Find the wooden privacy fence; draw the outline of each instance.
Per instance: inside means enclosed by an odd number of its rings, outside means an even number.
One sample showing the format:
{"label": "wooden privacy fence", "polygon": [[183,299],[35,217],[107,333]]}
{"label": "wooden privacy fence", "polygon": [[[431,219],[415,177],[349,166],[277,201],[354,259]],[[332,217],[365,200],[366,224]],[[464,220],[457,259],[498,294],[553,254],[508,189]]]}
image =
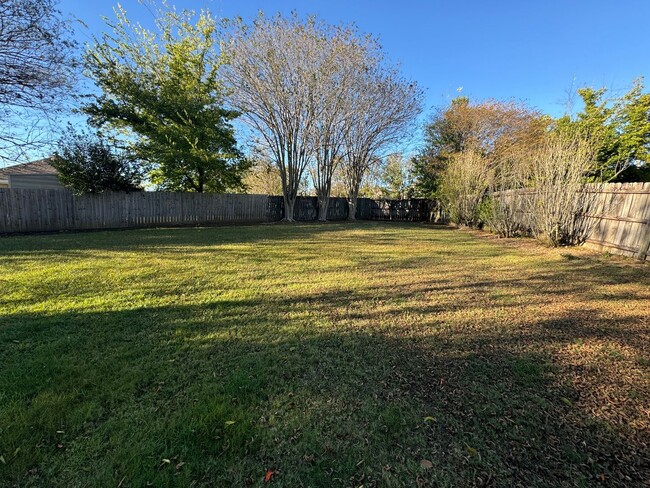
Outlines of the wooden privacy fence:
{"label": "wooden privacy fence", "polygon": [[[600,186],[587,187],[586,192],[598,194],[590,209],[586,214],[588,235],[584,246],[594,249],[638,258],[642,260],[650,259],[649,251],[650,243],[650,183],[610,183]],[[514,211],[513,219],[525,228],[531,228],[530,199],[535,190],[507,190],[493,195],[508,200]]]}
{"label": "wooden privacy fence", "polygon": [[[263,195],[159,192],[107,193],[76,196],[64,190],[30,189],[0,189],[0,233],[22,233],[50,231],[194,225],[215,225],[227,223],[249,223],[278,221],[284,217],[284,203],[282,197]],[[588,216],[595,222],[586,243],[587,247],[650,260],[650,183],[605,184],[599,196],[603,204],[595,207],[605,209]],[[446,218],[435,201],[421,199],[399,200],[379,200],[360,198],[357,203],[356,219],[445,222]],[[318,211],[317,197],[298,197],[294,211],[294,218],[301,221],[316,220]],[[347,218],[349,209],[345,198],[330,198],[327,220],[342,220]],[[517,198],[525,198],[525,193],[512,193]],[[528,217],[522,211],[517,218],[524,220]],[[605,203],[613,199],[611,206]]]}
{"label": "wooden privacy fence", "polygon": [[605,185],[598,197],[600,201],[595,205],[596,209],[605,208],[605,212],[598,212],[588,215],[594,222],[593,228],[586,242],[586,246],[591,248],[629,256],[635,256],[643,260],[650,260],[648,249],[650,245],[650,183],[614,183]]}
{"label": "wooden privacy fence", "polygon": [[[0,233],[20,233],[77,230],[110,229],[167,226],[200,225],[215,225],[229,223],[249,223],[278,221],[284,217],[284,202],[282,197],[262,195],[158,192],[135,192],[131,193],[109,192],[76,196],[65,190],[31,189],[0,189]],[[358,219],[430,221],[430,211],[434,206],[425,200],[388,201],[365,199],[359,199],[356,215]],[[294,208],[294,219],[302,221],[315,220],[318,212],[317,197],[299,197]],[[347,220],[349,208],[345,198],[330,198],[327,220]]]}
{"label": "wooden privacy fence", "polygon": [[76,196],[64,190],[20,189],[0,189],[0,233],[11,233],[74,230],[190,225],[202,225],[244,222],[262,222],[268,220],[268,197],[264,195],[177,193],[169,192],[109,192]]}

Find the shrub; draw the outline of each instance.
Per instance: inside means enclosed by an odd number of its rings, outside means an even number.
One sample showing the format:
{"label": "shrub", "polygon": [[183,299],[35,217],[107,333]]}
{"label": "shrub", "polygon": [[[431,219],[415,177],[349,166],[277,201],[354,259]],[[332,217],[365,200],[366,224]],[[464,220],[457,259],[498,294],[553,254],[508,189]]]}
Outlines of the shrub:
{"label": "shrub", "polygon": [[[589,183],[587,177],[595,168],[594,145],[587,139],[567,136],[555,133],[549,133],[540,148],[534,153],[531,175],[534,191],[524,200],[527,204],[527,211],[531,217],[531,228],[534,235],[539,239],[554,246],[581,244],[586,240],[595,222],[588,217],[600,201],[598,194],[604,183]],[[603,206],[611,205],[611,199],[602,202]]]}
{"label": "shrub", "polygon": [[460,225],[475,226],[480,226],[479,207],[488,189],[488,180],[490,172],[489,165],[479,152],[474,150],[468,150],[454,154],[441,178],[440,187],[440,193],[441,199],[449,215],[451,221]]}
{"label": "shrub", "polygon": [[92,193],[99,193],[105,191],[137,191],[142,189],[143,169],[135,160],[125,153],[115,151],[103,140],[97,136],[84,133],[75,133],[71,128],[67,136],[59,141],[57,150],[54,156],[52,164],[57,170],[60,181],[64,186],[75,194]]}

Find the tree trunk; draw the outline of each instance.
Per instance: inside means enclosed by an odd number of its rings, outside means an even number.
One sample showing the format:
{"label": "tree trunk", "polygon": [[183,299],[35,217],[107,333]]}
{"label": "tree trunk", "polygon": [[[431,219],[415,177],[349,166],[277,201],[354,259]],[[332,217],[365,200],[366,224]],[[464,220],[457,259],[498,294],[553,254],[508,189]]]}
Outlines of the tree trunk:
{"label": "tree trunk", "polygon": [[321,221],[326,221],[327,219],[327,212],[329,205],[329,197],[327,196],[319,196],[318,199],[318,220]]}
{"label": "tree trunk", "polygon": [[284,220],[288,222],[294,222],[294,209],[296,200],[295,198],[291,199],[284,195]]}
{"label": "tree trunk", "polygon": [[348,207],[349,207],[347,220],[356,220],[356,214],[358,195],[353,195],[355,196],[351,196],[348,200]]}

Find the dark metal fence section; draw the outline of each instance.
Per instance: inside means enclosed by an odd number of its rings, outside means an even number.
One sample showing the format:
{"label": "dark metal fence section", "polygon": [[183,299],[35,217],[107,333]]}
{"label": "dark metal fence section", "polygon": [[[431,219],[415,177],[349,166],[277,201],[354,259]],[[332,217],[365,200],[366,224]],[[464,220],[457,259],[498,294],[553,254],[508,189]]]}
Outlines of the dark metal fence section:
{"label": "dark metal fence section", "polygon": [[284,201],[282,196],[269,196],[267,206],[267,221],[272,222],[279,221],[283,219],[284,213]]}
{"label": "dark metal fence section", "polygon": [[[359,198],[357,203],[356,220],[385,220],[431,222],[443,223],[445,219],[436,201],[424,199],[394,200],[378,200],[366,198]],[[297,221],[315,221],[318,217],[318,204],[317,197],[307,196],[299,196],[296,201],[293,218]],[[349,206],[346,198],[332,197],[329,202],[327,220],[344,220],[348,219]],[[269,196],[269,221],[278,221],[284,218],[284,201],[282,196]]]}
{"label": "dark metal fence section", "polygon": [[[312,221],[318,219],[318,202],[317,197],[307,196],[299,196],[296,201],[293,219],[299,221]],[[347,219],[348,213],[348,204],[346,199],[333,197],[329,202],[327,217],[328,220],[343,220]],[[284,218],[284,201],[282,196],[269,196],[269,221],[278,221]]]}
{"label": "dark metal fence section", "polygon": [[359,198],[357,206],[357,219],[374,220],[388,220],[428,222],[444,222],[445,218],[437,202],[433,200],[421,199],[391,200],[379,200],[364,198]]}

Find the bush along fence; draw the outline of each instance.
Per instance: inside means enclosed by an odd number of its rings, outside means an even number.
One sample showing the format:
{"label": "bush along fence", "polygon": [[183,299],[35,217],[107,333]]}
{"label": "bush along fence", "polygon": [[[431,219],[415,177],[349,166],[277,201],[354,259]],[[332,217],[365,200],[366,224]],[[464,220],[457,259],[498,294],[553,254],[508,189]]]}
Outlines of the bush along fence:
{"label": "bush along fence", "polygon": [[[593,249],[636,258],[640,260],[650,260],[650,183],[610,183],[586,188],[583,194],[592,194],[595,198],[584,198],[588,203],[586,208],[572,219],[584,228],[584,245]],[[500,219],[501,223],[510,222],[522,229],[529,229],[534,226],[533,221],[537,212],[533,208],[535,204],[535,192],[530,190],[507,190],[492,194],[493,203],[500,203],[500,208],[509,210],[512,215],[507,215]],[[487,223],[494,227],[495,223]]]}
{"label": "bush along fence", "polygon": [[[262,195],[158,192],[135,192],[131,193],[109,192],[77,196],[65,190],[19,189],[0,189],[0,234],[76,230],[109,229],[168,226],[185,226],[272,222],[281,220],[284,216],[284,203],[282,197]],[[356,219],[422,221],[441,221],[441,215],[434,202],[426,200],[381,200],[359,199],[356,215]],[[317,197],[299,197],[294,210],[294,220],[308,221],[317,219]],[[345,220],[348,216],[348,204],[345,198],[330,198],[327,220]]]}

